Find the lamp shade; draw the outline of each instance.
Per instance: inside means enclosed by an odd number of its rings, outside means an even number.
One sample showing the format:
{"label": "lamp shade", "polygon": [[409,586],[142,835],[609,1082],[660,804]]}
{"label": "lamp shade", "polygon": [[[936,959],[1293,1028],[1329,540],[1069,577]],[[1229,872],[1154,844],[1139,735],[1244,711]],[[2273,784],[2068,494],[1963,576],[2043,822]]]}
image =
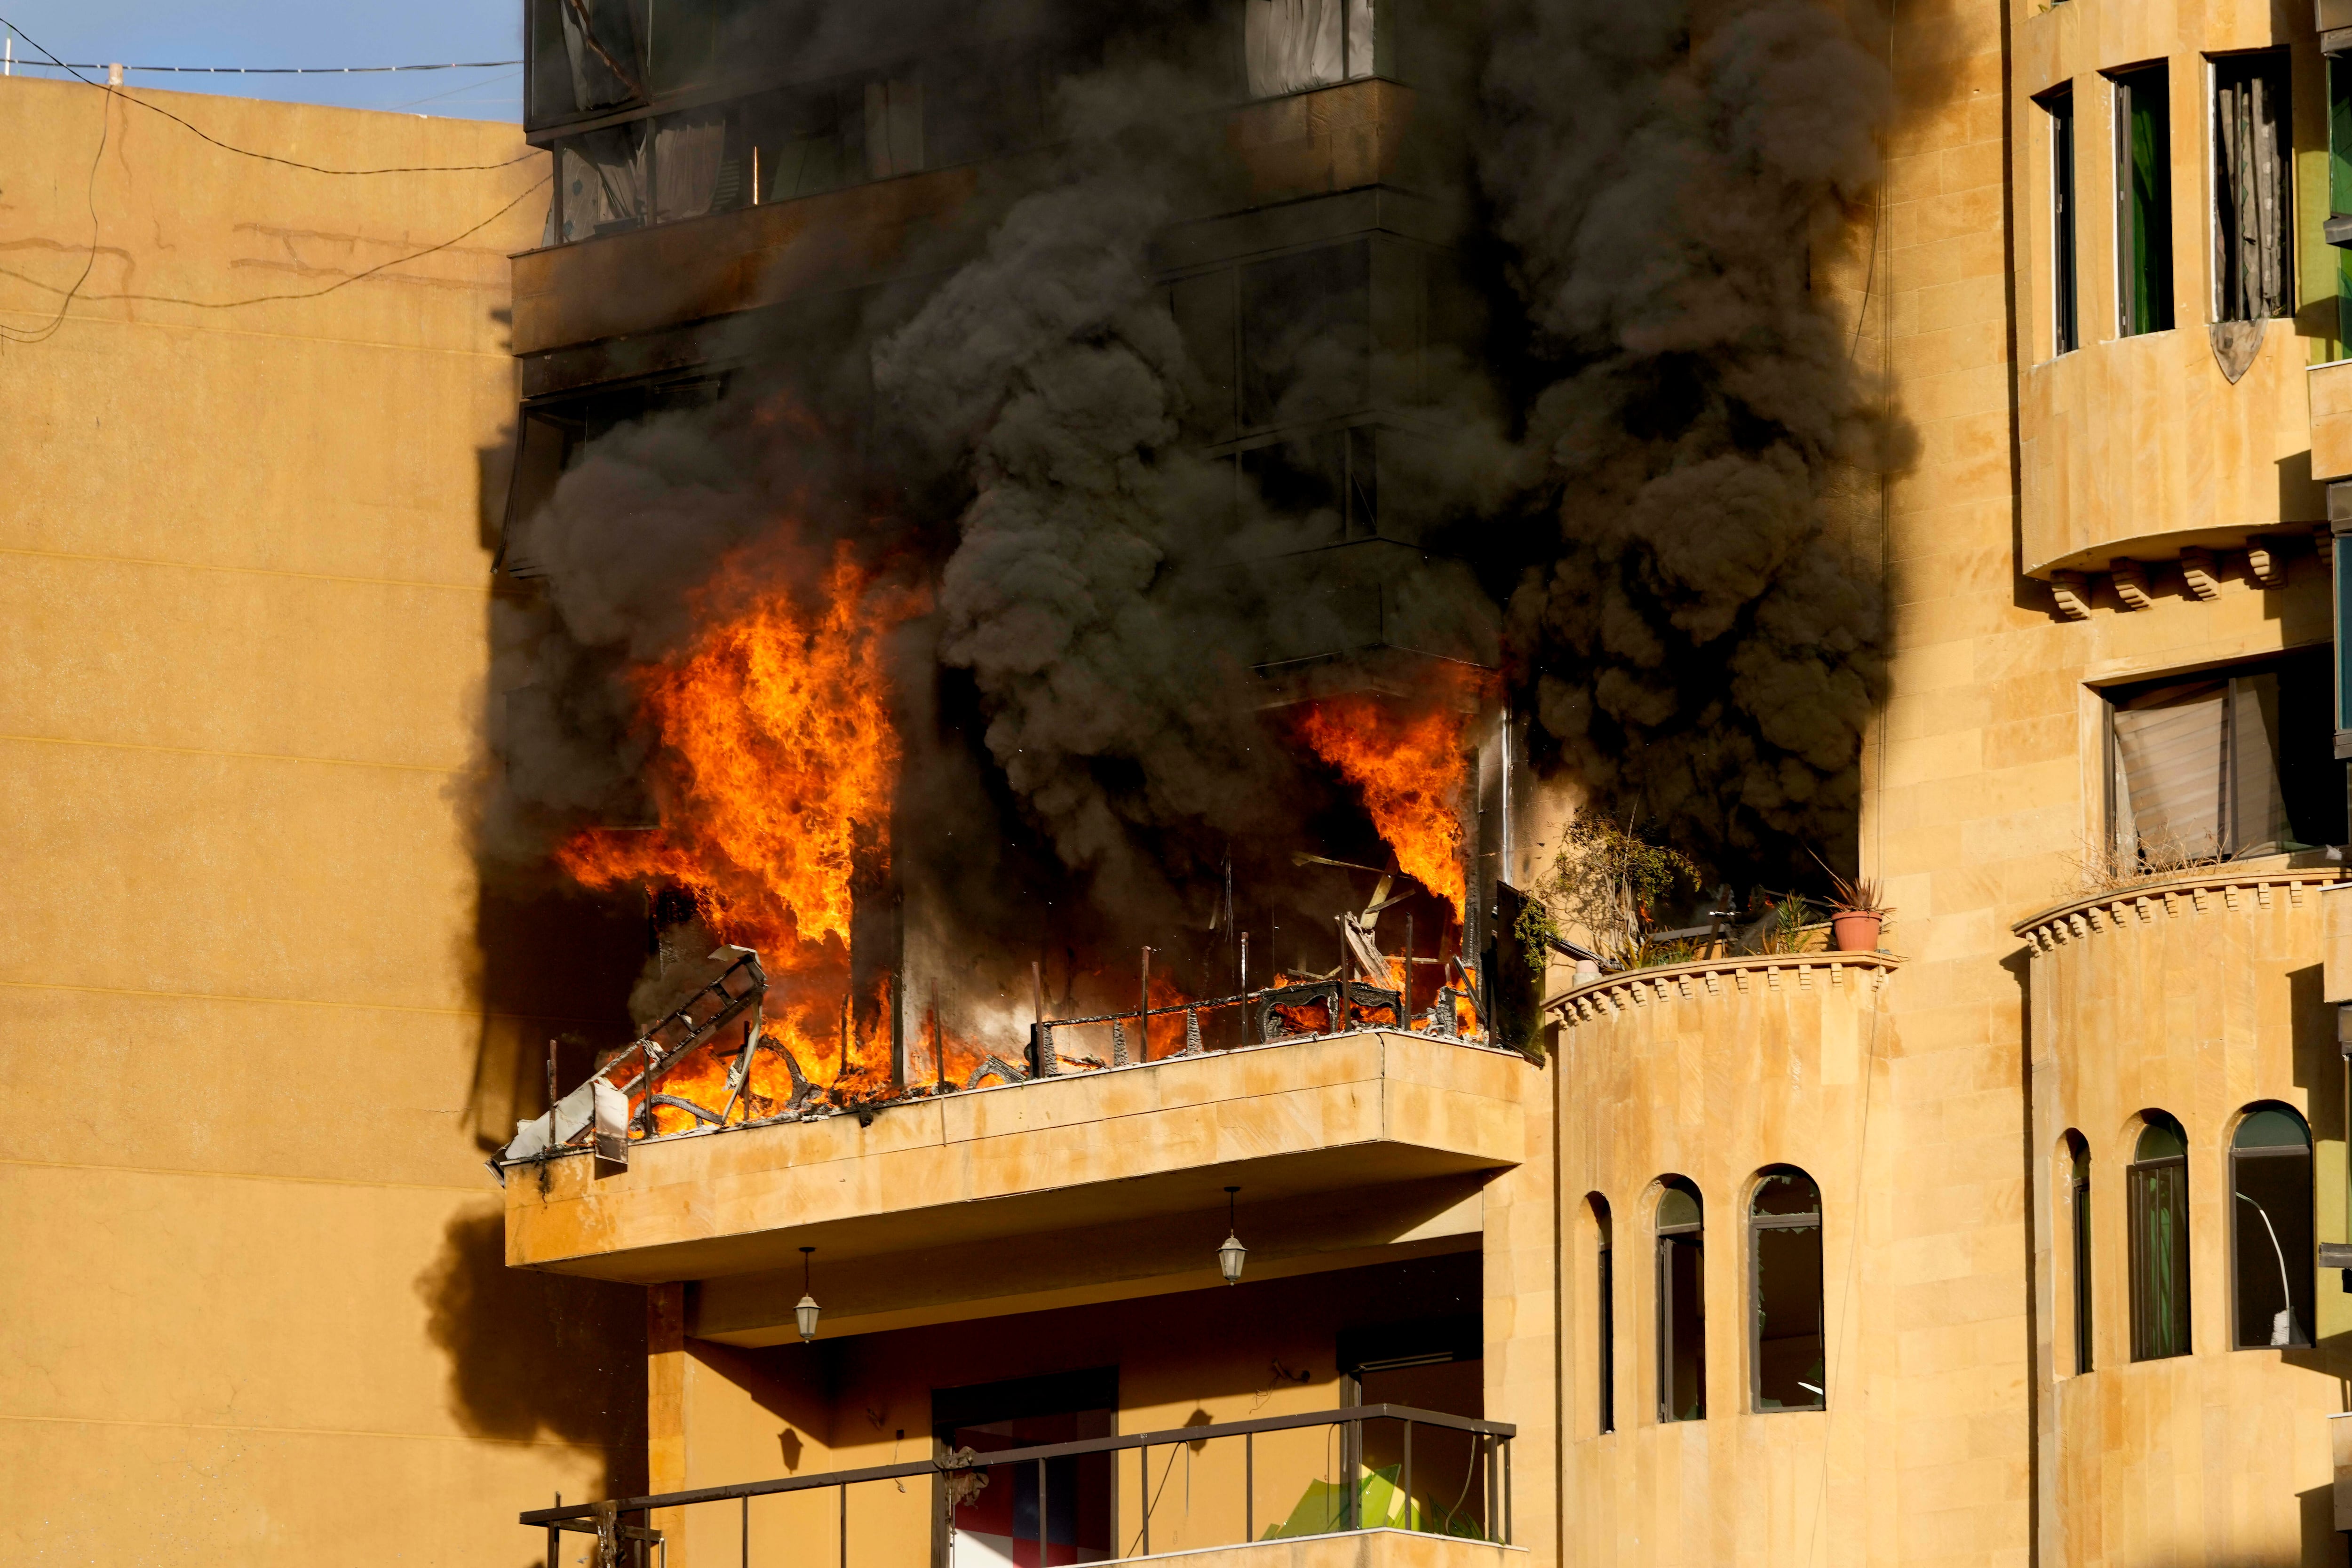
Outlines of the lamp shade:
{"label": "lamp shade", "polygon": [[1230,1234],[1216,1253],[1221,1272],[1227,1285],[1237,1284],[1243,1273],[1247,1249],[1237,1238],[1237,1235]]}
{"label": "lamp shade", "polygon": [[794,1312],[800,1335],[803,1342],[812,1341],[816,1335],[821,1309],[813,1295],[805,1293],[795,1305]]}

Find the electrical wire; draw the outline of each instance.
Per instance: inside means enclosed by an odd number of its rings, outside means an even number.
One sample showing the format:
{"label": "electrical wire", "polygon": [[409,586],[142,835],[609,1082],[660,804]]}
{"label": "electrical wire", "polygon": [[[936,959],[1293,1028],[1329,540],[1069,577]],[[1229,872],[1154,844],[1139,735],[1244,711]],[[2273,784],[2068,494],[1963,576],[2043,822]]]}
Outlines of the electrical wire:
{"label": "electrical wire", "polygon": [[[551,183],[552,174],[542,177],[469,228],[444,241],[396,257],[315,289],[268,294],[231,300],[197,300],[177,296],[141,292],[80,293],[80,280],[68,291],[65,304],[69,305],[76,296],[94,301],[131,301],[175,304],[201,310],[229,310],[259,303],[316,299],[388,269],[453,247],[486,228]],[[57,329],[55,321],[39,335],[45,337]],[[41,287],[37,281],[11,272],[15,276]]]}
{"label": "electrical wire", "polygon": [[[517,67],[525,63],[520,60],[485,61],[318,68],[277,68],[192,66],[121,65],[122,70],[158,73],[266,75],[289,74],[361,74]],[[65,62],[53,59],[46,61],[16,61],[37,68],[59,68],[70,70],[92,70],[115,68],[110,62]]]}
{"label": "electrical wire", "polygon": [[[85,195],[90,221],[90,240],[83,268],[71,287],[66,290],[55,317],[45,326],[32,332],[0,324],[0,342],[30,345],[45,342],[61,329],[72,301],[90,275],[98,251],[100,228],[95,200],[95,181],[110,133],[111,102],[102,105],[100,134],[86,176]],[[106,89],[110,100],[115,89]]]}
{"label": "electrical wire", "polygon": [[48,64],[66,70],[79,80],[175,122],[207,142],[233,153],[305,171],[335,175],[370,175],[395,174],[488,171],[505,168],[540,155],[539,149],[530,149],[508,160],[486,163],[391,166],[356,169],[329,167],[238,146],[224,142],[167,110],[133,96],[111,82],[95,82],[81,74],[81,68],[65,62],[4,16],[0,16],[0,25],[40,52]]}

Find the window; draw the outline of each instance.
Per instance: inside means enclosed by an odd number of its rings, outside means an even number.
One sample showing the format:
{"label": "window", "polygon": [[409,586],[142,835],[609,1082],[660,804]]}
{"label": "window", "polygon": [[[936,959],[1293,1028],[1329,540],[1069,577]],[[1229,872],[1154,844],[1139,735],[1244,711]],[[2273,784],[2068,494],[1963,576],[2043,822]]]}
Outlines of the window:
{"label": "window", "polygon": [[1823,1408],[1825,1404],[1825,1337],[1823,1322],[1822,1218],[1819,1188],[1802,1171],[1779,1166],[1762,1175],[1750,1205],[1753,1400],[1757,1411]]}
{"label": "window", "polygon": [[2143,1361],[2189,1354],[2190,1348],[2190,1321],[2187,1141],[2178,1122],[2159,1110],[2147,1112],[2127,1174],[2133,1360]]}
{"label": "window", "polygon": [[[1038,1464],[976,1467],[988,1483],[942,1501],[934,1520],[951,1532],[935,1549],[932,1561],[950,1568],[997,1568],[1019,1561],[1036,1565],[1041,1531],[1052,1547],[1048,1560],[1064,1564],[1125,1556],[1112,1534],[1113,1485],[1112,1454],[1091,1453],[1045,1460],[1042,1518]],[[1118,1369],[1099,1368],[931,1391],[932,1433],[938,1454],[968,1447],[983,1456],[995,1451],[1109,1436],[1117,1427]]]}
{"label": "window", "polygon": [[1666,1178],[1656,1217],[1657,1347],[1658,1411],[1661,1423],[1705,1418],[1705,1329],[1703,1279],[1703,1211],[1697,1189],[1685,1178]]}
{"label": "window", "polygon": [[2074,99],[2070,86],[2054,90],[2038,100],[2048,117],[2051,151],[2053,354],[2066,354],[2080,346],[2078,328]]}
{"label": "window", "polygon": [[1596,1193],[1588,1198],[1594,1221],[1597,1240],[1595,1316],[1598,1432],[1614,1432],[1614,1398],[1613,1286],[1612,1215],[1606,1200]]}
{"label": "window", "polygon": [[2231,1146],[2233,1324],[2235,1348],[2309,1347],[2312,1343],[2314,1277],[2312,1157],[2308,1131],[2299,1114],[2276,1105],[2252,1109],[2239,1123]]}
{"label": "window", "polygon": [[1254,98],[1272,97],[1369,76],[1374,71],[1374,0],[1244,0],[1244,54],[1249,89]]}
{"label": "window", "polygon": [[2115,133],[2119,333],[2126,336],[2168,330],[2173,327],[2168,71],[2161,63],[2116,74],[2112,79]]}
{"label": "window", "polygon": [[2085,1373],[2094,1370],[2093,1263],[2090,1199],[2090,1160],[2086,1143],[2078,1133],[2068,1131],[2065,1141],[2069,1169],[2068,1205],[2071,1225],[2074,1356],[2075,1373]]}
{"label": "window", "polygon": [[2291,314],[2293,186],[2287,54],[2282,49],[2216,58],[2213,64],[2215,313],[2219,321],[2257,321]]}
{"label": "window", "polygon": [[2333,675],[2327,652],[2317,650],[2186,679],[2175,679],[2110,690],[2111,813],[2118,858],[2161,866],[2215,857],[2248,857],[2342,842],[2347,829],[2344,773],[2332,748]]}

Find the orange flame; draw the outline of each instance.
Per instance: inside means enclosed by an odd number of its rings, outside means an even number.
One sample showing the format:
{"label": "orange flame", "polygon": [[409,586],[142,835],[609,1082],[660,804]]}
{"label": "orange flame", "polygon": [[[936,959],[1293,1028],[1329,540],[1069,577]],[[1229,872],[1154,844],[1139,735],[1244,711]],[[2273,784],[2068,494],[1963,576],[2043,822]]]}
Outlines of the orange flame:
{"label": "orange flame", "polygon": [[[889,1089],[887,1019],[887,980],[864,1026],[848,1021],[850,921],[858,881],[887,873],[891,806],[901,755],[882,663],[882,640],[893,625],[923,607],[918,595],[880,587],[844,546],[836,549],[813,614],[740,554],[729,558],[696,597],[704,629],[681,654],[635,672],[639,714],[658,742],[647,773],[660,824],[650,830],[583,829],[559,847],[554,858],[580,883],[593,889],[631,883],[682,889],[719,939],[758,950],[772,977],[790,975],[797,984],[770,990],[764,1043],[754,1053],[735,1121],[777,1113],[792,1100],[791,1074],[779,1051],[790,1051],[817,1095],[840,1102],[873,1098]],[[719,1111],[737,1030],[666,1068],[655,1090]],[[683,1131],[698,1120],[672,1106],[654,1106],[656,1131]]]}
{"label": "orange flame", "polygon": [[703,915],[725,940],[758,949],[775,969],[794,969],[827,942],[847,948],[855,875],[887,868],[889,810],[901,752],[890,715],[879,643],[891,624],[918,608],[908,595],[880,592],[843,546],[824,578],[822,608],[806,616],[784,591],[753,584],[741,558],[730,559],[701,594],[703,604],[734,603],[735,613],[713,620],[683,655],[638,671],[639,710],[660,741],[652,777],[661,824],[651,831],[584,830],[562,845],[555,858],[583,885],[600,889],[625,882],[676,884],[692,893]]}
{"label": "orange flame", "polygon": [[1392,700],[1367,693],[1353,693],[1310,703],[1294,721],[1299,739],[1357,789],[1370,820],[1402,870],[1452,906],[1457,923],[1463,919],[1466,900],[1459,799],[1467,774],[1463,742],[1468,719],[1451,700],[1416,711],[1404,710]]}

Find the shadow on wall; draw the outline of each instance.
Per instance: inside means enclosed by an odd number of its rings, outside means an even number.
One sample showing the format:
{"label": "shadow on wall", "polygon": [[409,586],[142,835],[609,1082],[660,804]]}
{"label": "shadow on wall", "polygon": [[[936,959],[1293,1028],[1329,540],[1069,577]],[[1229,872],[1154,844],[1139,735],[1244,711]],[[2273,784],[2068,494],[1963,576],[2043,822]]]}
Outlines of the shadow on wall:
{"label": "shadow on wall", "polygon": [[[449,1407],[467,1432],[483,1437],[557,1442],[602,1455],[601,1497],[642,1491],[646,1472],[646,1302],[643,1289],[507,1268],[502,1206],[494,1204],[451,1218],[438,1255],[416,1280],[433,1341],[449,1357]],[[627,1038],[626,995],[643,959],[643,922],[613,907],[545,887],[506,887],[478,869],[470,953],[478,1020],[467,1122],[485,1157],[510,1139],[514,1121],[545,1109],[547,1041],[563,1041],[560,1071],[566,1088],[586,1077],[595,1049]],[[511,433],[478,452],[478,537],[486,571],[497,549],[508,499]],[[481,702],[499,700],[485,686]]]}
{"label": "shadow on wall", "polygon": [[471,1435],[511,1440],[551,1440],[604,1453],[604,1471],[597,1496],[640,1494],[646,1483],[646,1294],[643,1289],[506,1267],[502,1208],[459,1215],[447,1226],[441,1256],[416,1283],[429,1311],[429,1333],[450,1360],[450,1408]]}

